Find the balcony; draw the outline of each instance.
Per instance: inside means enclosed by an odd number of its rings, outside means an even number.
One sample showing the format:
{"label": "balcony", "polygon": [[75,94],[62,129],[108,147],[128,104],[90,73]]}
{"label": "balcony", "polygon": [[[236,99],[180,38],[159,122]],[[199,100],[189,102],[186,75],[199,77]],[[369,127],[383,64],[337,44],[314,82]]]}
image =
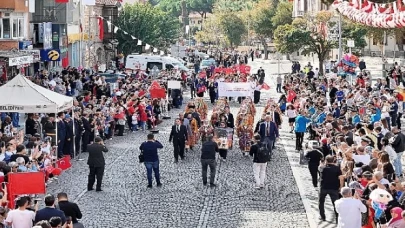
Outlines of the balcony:
{"label": "balcony", "polygon": [[296,17],[303,17],[305,13],[304,11],[297,11],[296,13]]}
{"label": "balcony", "polygon": [[25,6],[25,0],[0,0],[0,12],[28,12],[28,7]]}

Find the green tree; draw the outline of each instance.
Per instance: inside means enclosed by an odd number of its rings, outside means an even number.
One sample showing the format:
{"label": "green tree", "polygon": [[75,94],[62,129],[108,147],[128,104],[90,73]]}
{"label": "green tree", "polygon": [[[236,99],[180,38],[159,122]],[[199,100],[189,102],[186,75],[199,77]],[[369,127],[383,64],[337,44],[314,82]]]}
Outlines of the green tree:
{"label": "green tree", "polygon": [[205,21],[201,31],[197,31],[195,37],[195,39],[199,42],[217,44],[217,45],[221,42],[220,38],[223,37],[223,33],[222,28],[220,24],[219,16],[215,15],[214,15],[206,19]]}
{"label": "green tree", "polygon": [[363,26],[359,24],[356,24],[348,20],[343,22],[342,27],[342,45],[345,51],[349,53],[349,47],[347,47],[347,40],[354,40],[355,46],[356,47],[352,48],[352,52],[358,55],[362,52],[361,51],[367,44],[365,37],[367,33],[367,29]]}
{"label": "green tree", "polygon": [[273,27],[277,28],[278,26],[287,24],[291,24],[293,20],[292,18],[293,4],[289,1],[282,1],[277,4],[277,7],[275,11],[275,14],[271,19],[273,26]]}
{"label": "green tree", "polygon": [[263,46],[264,51],[265,59],[268,59],[268,50],[267,39],[273,37],[273,33],[275,29],[272,19],[273,19],[276,13],[276,8],[271,0],[262,0],[254,5],[252,12],[252,21],[251,19],[252,28],[256,36],[260,41]]}
{"label": "green tree", "polygon": [[[187,13],[187,14],[191,12],[196,12],[200,14],[201,16],[205,18],[207,13],[212,13],[212,12],[214,5],[214,1],[216,0],[183,0],[185,1],[185,5]],[[156,0],[158,3],[158,5],[162,10],[170,12],[172,14],[177,17],[182,15],[182,1],[180,0]]]}
{"label": "green tree", "polygon": [[260,0],[217,0],[214,5],[217,12],[225,13],[234,12],[238,12],[243,11],[247,9],[251,9],[252,8],[251,6],[259,1]]}
{"label": "green tree", "polygon": [[330,51],[337,46],[337,42],[333,40],[329,40],[325,31],[319,28],[323,27],[326,28],[329,23],[335,23],[332,21],[333,13],[325,11],[320,11],[314,17],[308,16],[295,25],[290,25],[288,24],[278,27],[275,32],[275,44],[278,51],[285,54],[289,54],[295,51],[301,50],[303,54],[315,53],[317,55],[319,63],[319,68],[320,72],[323,72],[323,63],[326,59]]}
{"label": "green tree", "polygon": [[229,12],[231,13],[225,13],[219,16],[219,23],[225,37],[227,41],[230,45],[232,47],[238,46],[242,41],[243,34],[244,35],[247,31],[246,26],[243,20],[235,13]]}
{"label": "green tree", "polygon": [[[117,22],[117,27],[122,29],[117,31],[118,47],[125,55],[136,51],[140,51],[141,47],[137,45],[137,40],[133,40],[131,36],[133,36],[143,41],[143,44],[147,43],[155,47],[162,48],[166,48],[178,38],[179,34],[179,24],[178,19],[149,4],[143,4],[138,3],[134,4],[125,4],[122,11],[119,16]],[[124,34],[125,30],[128,34]]]}

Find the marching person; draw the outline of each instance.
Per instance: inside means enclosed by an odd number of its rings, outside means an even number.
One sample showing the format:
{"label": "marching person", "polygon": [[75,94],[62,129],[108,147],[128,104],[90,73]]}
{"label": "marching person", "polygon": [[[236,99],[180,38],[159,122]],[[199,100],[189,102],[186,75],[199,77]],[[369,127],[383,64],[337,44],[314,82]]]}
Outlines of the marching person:
{"label": "marching person", "polygon": [[181,120],[178,118],[176,118],[175,123],[176,124],[172,126],[171,132],[169,138],[169,142],[173,141],[174,151],[174,162],[176,163],[178,162],[178,158],[180,155],[181,160],[184,160],[184,152],[186,143],[188,139],[187,130],[185,126],[181,124]]}
{"label": "marching person", "polygon": [[259,134],[261,138],[261,143],[266,144],[267,147],[269,151],[269,158],[271,158],[273,147],[274,143],[277,138],[279,138],[279,132],[276,124],[272,121],[272,117],[269,115],[268,114],[265,118],[265,121],[260,125],[259,130]]}
{"label": "marching person", "polygon": [[202,144],[201,153],[202,174],[203,184],[204,186],[207,185],[207,173],[208,165],[210,168],[210,187],[214,187],[216,186],[214,182],[215,181],[216,167],[217,163],[216,162],[216,154],[219,150],[218,145],[217,143],[213,141],[213,137],[208,135],[207,140],[207,141]]}
{"label": "marching person", "polygon": [[158,141],[154,139],[154,134],[151,133],[147,135],[147,141],[142,143],[139,148],[142,152],[144,157],[144,163],[146,168],[147,174],[148,184],[147,188],[152,188],[152,169],[154,173],[157,186],[157,187],[161,187],[162,185],[160,181],[159,163],[158,150],[163,148],[163,145]]}
{"label": "marching person", "polygon": [[108,152],[108,150],[105,146],[103,141],[102,138],[97,136],[95,139],[95,143],[92,144],[88,146],[88,150],[89,154],[87,165],[88,163],[90,171],[89,173],[88,180],[88,185],[87,190],[89,191],[93,190],[93,186],[97,176],[97,180],[96,191],[99,191],[98,192],[102,191],[101,186],[104,173],[105,163],[104,155],[103,152]]}
{"label": "marching person", "polygon": [[256,189],[260,189],[264,188],[264,183],[266,176],[266,170],[268,158],[268,152],[267,154],[268,149],[266,147],[261,141],[261,136],[256,134],[254,137],[255,143],[251,147],[249,152],[250,156],[253,156],[253,170],[256,184],[255,187]]}

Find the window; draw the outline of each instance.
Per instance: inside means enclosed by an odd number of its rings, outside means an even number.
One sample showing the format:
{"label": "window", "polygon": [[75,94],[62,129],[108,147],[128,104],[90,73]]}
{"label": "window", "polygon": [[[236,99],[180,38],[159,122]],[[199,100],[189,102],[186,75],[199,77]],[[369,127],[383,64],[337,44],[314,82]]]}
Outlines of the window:
{"label": "window", "polygon": [[12,20],[13,22],[13,37],[18,37],[18,19],[14,19]]}
{"label": "window", "polygon": [[11,37],[11,32],[10,19],[8,18],[3,18],[2,21],[3,28],[2,31],[2,38],[6,39],[10,39]]}
{"label": "window", "polygon": [[24,18],[16,18],[10,17],[12,18],[0,18],[0,39],[6,39],[19,38],[24,37]]}

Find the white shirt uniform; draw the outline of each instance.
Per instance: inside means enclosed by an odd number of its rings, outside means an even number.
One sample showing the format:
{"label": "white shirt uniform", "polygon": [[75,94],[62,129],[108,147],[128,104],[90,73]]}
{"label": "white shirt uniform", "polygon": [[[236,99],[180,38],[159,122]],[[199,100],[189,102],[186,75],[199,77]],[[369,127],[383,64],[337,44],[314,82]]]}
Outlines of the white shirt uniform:
{"label": "white shirt uniform", "polygon": [[342,198],[338,200],[335,203],[336,210],[339,215],[338,218],[338,223],[337,228],[360,228],[362,227],[361,222],[361,213],[365,213],[367,210],[366,206],[359,200],[352,198]]}

